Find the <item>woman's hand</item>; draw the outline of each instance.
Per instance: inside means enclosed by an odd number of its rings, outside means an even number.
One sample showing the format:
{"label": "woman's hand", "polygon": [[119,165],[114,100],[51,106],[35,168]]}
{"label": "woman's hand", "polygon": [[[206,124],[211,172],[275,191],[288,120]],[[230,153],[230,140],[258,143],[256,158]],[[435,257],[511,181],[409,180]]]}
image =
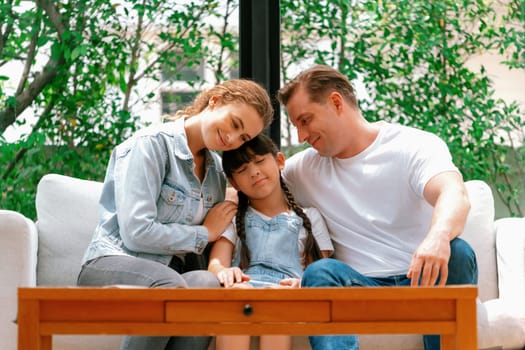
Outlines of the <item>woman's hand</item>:
{"label": "woman's hand", "polygon": [[226,229],[231,222],[233,218],[237,211],[237,204],[231,201],[224,201],[214,205],[208,212],[204,220],[203,225],[207,228],[208,232],[208,241],[213,242],[217,240],[222,234]]}
{"label": "woman's hand", "polygon": [[240,268],[236,267],[231,267],[229,268],[225,268],[218,272],[216,275],[219,281],[224,287],[228,288],[232,287],[237,284],[245,282],[250,280],[249,276],[245,275]]}

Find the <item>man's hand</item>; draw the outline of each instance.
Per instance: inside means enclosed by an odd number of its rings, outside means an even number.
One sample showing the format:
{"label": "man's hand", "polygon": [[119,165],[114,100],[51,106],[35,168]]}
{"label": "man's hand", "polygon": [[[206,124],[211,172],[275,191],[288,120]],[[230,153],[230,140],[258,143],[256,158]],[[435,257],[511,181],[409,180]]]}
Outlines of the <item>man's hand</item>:
{"label": "man's hand", "polygon": [[287,279],[282,279],[279,283],[279,285],[283,287],[296,288],[300,288],[301,283],[301,279],[295,278],[285,278]]}
{"label": "man's hand", "polygon": [[445,285],[448,277],[448,264],[450,257],[450,240],[447,232],[441,233],[430,233],[414,252],[408,272],[407,277],[411,279],[411,286],[434,286],[439,276],[439,286]]}
{"label": "man's hand", "polygon": [[450,259],[450,241],[462,233],[470,207],[468,196],[461,175],[455,171],[447,171],[439,174],[430,179],[426,185],[423,194],[427,202],[434,207],[429,233],[415,251],[408,270],[407,277],[411,279],[411,286],[434,286],[439,276],[439,286],[445,285],[448,277],[448,263]]}

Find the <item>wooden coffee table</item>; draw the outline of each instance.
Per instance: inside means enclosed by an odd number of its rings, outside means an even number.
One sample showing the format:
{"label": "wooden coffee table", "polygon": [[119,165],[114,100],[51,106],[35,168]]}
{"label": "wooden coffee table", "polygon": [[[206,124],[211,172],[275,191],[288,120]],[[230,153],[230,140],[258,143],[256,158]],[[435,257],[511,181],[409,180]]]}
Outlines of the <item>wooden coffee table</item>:
{"label": "wooden coffee table", "polygon": [[382,287],[278,289],[161,289],[133,288],[85,288],[81,287],[63,288],[18,288],[18,350],[52,350],[52,334],[63,334],[192,335],[246,334],[256,335],[269,334],[307,335],[324,334],[441,334],[441,349],[477,350],[477,333],[476,308],[477,286],[449,286],[445,287]]}

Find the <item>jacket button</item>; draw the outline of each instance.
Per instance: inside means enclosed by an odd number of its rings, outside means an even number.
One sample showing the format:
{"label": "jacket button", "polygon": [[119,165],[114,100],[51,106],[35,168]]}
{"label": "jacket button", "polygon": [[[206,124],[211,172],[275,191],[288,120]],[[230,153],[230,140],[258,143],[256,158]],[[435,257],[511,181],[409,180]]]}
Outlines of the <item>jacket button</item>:
{"label": "jacket button", "polygon": [[201,241],[198,245],[198,252],[201,253],[204,249],[206,245],[204,241]]}

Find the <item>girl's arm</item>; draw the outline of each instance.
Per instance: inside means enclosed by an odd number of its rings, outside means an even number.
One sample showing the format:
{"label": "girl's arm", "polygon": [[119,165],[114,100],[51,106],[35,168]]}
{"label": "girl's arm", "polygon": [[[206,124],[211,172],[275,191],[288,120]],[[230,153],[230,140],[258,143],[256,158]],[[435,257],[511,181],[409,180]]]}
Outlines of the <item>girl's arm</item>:
{"label": "girl's arm", "polygon": [[240,283],[249,280],[249,277],[243,273],[241,269],[237,267],[231,267],[231,263],[234,244],[226,238],[222,237],[214,243],[210,255],[208,270],[216,275],[220,283],[227,288],[231,287],[236,283]]}
{"label": "girl's arm", "polygon": [[322,253],[323,258],[328,258],[332,256],[333,254],[333,250],[321,250],[321,255]]}
{"label": "girl's arm", "polygon": [[329,232],[323,217],[317,209],[312,207],[308,207],[303,209],[310,220],[312,225],[312,232],[314,237],[317,242],[322,254],[323,258],[327,258],[332,256],[334,252],[333,244],[330,237]]}

